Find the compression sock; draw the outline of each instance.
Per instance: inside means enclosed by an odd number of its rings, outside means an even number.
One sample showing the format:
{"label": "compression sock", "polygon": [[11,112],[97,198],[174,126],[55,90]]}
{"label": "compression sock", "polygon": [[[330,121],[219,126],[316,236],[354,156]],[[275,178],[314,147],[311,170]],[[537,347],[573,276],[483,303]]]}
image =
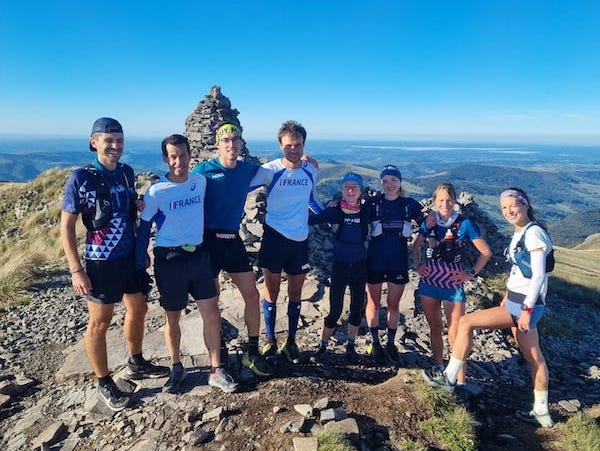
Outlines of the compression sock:
{"label": "compression sock", "polygon": [[457,380],[457,376],[464,363],[464,361],[451,356],[448,364],[445,370],[446,377],[450,383],[454,385]]}
{"label": "compression sock", "polygon": [[262,303],[262,307],[265,324],[265,332],[268,340],[274,343],[275,339],[275,332],[276,310],[276,304],[263,299]]}
{"label": "compression sock", "polygon": [[538,415],[543,415],[548,413],[548,390],[534,390],[534,401],[533,408],[534,412]]}
{"label": "compression sock", "polygon": [[257,336],[255,337],[249,337],[248,340],[248,351],[250,355],[258,355],[259,353],[259,337]]}
{"label": "compression sock", "polygon": [[301,302],[289,301],[288,304],[288,337],[295,338],[296,333],[298,328],[298,324],[300,315],[301,306]]}
{"label": "compression sock", "polygon": [[373,344],[379,344],[379,328],[377,327],[370,327],[371,337],[372,335],[372,340]]}
{"label": "compression sock", "polygon": [[387,345],[394,345],[397,329],[393,329],[388,327],[387,331],[388,337]]}

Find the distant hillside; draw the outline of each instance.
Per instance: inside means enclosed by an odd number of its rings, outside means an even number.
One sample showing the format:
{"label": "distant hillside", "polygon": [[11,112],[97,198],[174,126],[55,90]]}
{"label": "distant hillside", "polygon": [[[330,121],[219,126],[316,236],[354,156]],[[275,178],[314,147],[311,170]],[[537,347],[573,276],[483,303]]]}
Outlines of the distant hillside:
{"label": "distant hillside", "polygon": [[548,223],[548,227],[555,244],[566,247],[571,247],[580,243],[592,235],[596,234],[596,243],[598,240],[598,235],[600,232],[600,209],[596,209],[570,215],[559,221]]}
{"label": "distant hillside", "polygon": [[600,171],[567,171],[558,173],[554,172],[527,170],[512,167],[475,164],[468,164],[437,174],[417,177],[414,182],[420,186],[427,192],[431,192],[440,182],[448,181],[454,184],[459,191],[467,191],[477,196],[479,203],[486,203],[485,197],[490,205],[489,211],[499,216],[498,197],[502,190],[510,186],[517,186],[524,189],[529,195],[532,200],[537,211],[544,221],[549,222],[562,219],[572,213],[600,208],[600,186],[589,181],[600,179]]}

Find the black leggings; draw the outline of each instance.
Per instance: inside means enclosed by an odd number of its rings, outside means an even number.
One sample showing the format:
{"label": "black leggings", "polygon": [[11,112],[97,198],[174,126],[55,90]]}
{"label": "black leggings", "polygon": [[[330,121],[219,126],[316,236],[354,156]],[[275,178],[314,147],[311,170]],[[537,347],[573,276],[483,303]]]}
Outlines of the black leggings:
{"label": "black leggings", "polygon": [[360,324],[364,309],[365,291],[365,287],[367,276],[367,267],[366,260],[360,262],[349,264],[338,261],[334,261],[332,271],[330,293],[330,311],[324,322],[326,328],[335,328],[342,311],[346,286],[350,287],[351,300],[350,309],[349,324],[358,327]]}

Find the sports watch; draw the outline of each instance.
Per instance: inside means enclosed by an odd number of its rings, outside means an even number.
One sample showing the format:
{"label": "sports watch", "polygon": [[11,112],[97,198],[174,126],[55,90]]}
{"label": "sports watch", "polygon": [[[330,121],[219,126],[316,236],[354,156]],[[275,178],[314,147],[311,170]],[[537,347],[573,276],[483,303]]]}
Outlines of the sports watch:
{"label": "sports watch", "polygon": [[527,305],[523,304],[522,303],[522,308],[520,309],[529,313],[532,313],[533,309],[533,307],[528,307]]}

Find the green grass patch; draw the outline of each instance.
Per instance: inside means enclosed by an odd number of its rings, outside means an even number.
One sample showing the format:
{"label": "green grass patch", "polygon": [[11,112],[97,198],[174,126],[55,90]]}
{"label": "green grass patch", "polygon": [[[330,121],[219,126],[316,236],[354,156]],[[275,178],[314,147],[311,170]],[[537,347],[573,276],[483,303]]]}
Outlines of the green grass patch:
{"label": "green grass patch", "polygon": [[318,446],[318,451],[354,451],[355,448],[350,441],[346,437],[344,434],[338,431],[322,431],[317,434]]}
{"label": "green grass patch", "polygon": [[457,405],[453,395],[443,390],[435,390],[421,382],[421,399],[427,411],[427,420],[423,421],[420,425],[423,431],[431,435],[449,451],[475,451],[477,447],[476,437],[472,418],[468,411]]}
{"label": "green grass patch", "polygon": [[564,426],[564,435],[559,442],[559,448],[568,451],[596,451],[600,450],[600,426],[596,418],[581,412],[579,412],[568,420]]}

